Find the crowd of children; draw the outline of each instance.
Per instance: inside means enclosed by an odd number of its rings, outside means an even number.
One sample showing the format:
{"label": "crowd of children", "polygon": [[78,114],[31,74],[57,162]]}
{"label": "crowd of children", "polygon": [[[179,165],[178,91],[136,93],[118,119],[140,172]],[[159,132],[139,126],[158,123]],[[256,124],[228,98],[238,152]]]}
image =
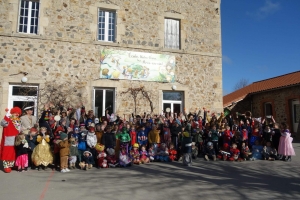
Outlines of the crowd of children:
{"label": "crowd of children", "polygon": [[[46,169],[50,167],[64,173],[77,168],[87,170],[92,168],[127,167],[133,165],[146,164],[154,161],[163,162],[181,161],[186,167],[191,165],[193,159],[202,158],[207,161],[212,160],[236,161],[257,160],[278,160],[291,161],[291,156],[296,155],[293,148],[291,134],[286,123],[277,124],[272,116],[264,118],[253,118],[249,115],[238,115],[234,117],[229,114],[211,114],[203,108],[203,112],[172,114],[174,113],[163,113],[159,115],[152,115],[144,113],[143,115],[129,116],[127,120],[107,111],[105,117],[97,118],[91,110],[86,113],[85,108],[73,109],[66,110],[62,107],[56,108],[46,106],[39,121],[40,128],[32,127],[28,134],[20,133],[15,137],[15,165],[20,173],[29,169]],[[9,123],[1,123],[4,129]]]}

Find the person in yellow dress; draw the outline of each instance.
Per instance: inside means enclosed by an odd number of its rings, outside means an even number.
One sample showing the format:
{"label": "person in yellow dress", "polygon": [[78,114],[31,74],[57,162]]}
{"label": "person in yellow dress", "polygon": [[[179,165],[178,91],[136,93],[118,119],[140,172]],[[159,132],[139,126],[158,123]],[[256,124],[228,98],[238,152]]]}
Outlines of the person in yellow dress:
{"label": "person in yellow dress", "polygon": [[45,127],[41,127],[40,129],[40,133],[37,137],[37,142],[39,143],[34,150],[32,154],[32,158],[31,158],[34,165],[38,167],[38,169],[39,171],[41,167],[42,168],[45,170],[46,170],[48,165],[53,163],[53,155],[51,151],[49,143],[50,141],[50,137],[51,136],[47,135],[47,128]]}

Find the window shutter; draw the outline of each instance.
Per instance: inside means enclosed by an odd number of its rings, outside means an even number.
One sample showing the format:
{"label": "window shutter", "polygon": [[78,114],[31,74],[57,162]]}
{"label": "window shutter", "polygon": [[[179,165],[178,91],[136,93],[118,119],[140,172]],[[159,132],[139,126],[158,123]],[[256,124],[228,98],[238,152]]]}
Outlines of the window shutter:
{"label": "window shutter", "polygon": [[180,36],[179,31],[179,20],[169,19],[165,19],[165,48],[179,49],[180,48],[179,43],[180,38],[178,37]]}

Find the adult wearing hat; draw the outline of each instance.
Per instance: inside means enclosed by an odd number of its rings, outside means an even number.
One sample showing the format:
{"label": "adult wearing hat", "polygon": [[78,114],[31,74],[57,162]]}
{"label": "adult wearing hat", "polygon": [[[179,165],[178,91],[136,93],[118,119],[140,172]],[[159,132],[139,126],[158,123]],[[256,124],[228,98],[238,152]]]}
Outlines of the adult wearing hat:
{"label": "adult wearing hat", "polygon": [[15,147],[14,145],[15,141],[15,137],[20,133],[21,129],[21,122],[19,116],[20,116],[22,112],[20,108],[19,107],[15,107],[10,110],[8,109],[5,110],[7,113],[4,118],[1,122],[1,126],[3,126],[3,130],[1,142],[1,153],[0,151],[1,155],[0,159],[3,161],[4,172],[9,173],[11,172],[11,168],[15,165],[14,164],[16,158]]}
{"label": "adult wearing hat", "polygon": [[26,135],[28,134],[30,129],[34,127],[38,127],[37,120],[35,116],[33,116],[33,106],[29,106],[31,107],[27,107],[23,109],[25,113],[25,115],[24,115],[20,118],[21,120],[21,126],[22,132]]}

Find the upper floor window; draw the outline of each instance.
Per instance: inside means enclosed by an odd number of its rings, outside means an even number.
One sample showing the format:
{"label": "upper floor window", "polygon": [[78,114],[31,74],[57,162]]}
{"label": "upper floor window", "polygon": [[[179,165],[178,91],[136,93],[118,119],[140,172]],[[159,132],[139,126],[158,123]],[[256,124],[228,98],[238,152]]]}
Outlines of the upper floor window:
{"label": "upper floor window", "polygon": [[165,48],[176,49],[180,49],[180,20],[172,19],[165,19],[165,31],[164,44]]}
{"label": "upper floor window", "polygon": [[99,10],[98,21],[98,40],[105,41],[114,42],[115,40],[115,28],[116,16],[116,12],[114,11],[103,10]]}
{"label": "upper floor window", "polygon": [[21,0],[19,11],[19,23],[18,32],[32,34],[37,34],[38,30],[39,5],[39,1],[37,0]]}

